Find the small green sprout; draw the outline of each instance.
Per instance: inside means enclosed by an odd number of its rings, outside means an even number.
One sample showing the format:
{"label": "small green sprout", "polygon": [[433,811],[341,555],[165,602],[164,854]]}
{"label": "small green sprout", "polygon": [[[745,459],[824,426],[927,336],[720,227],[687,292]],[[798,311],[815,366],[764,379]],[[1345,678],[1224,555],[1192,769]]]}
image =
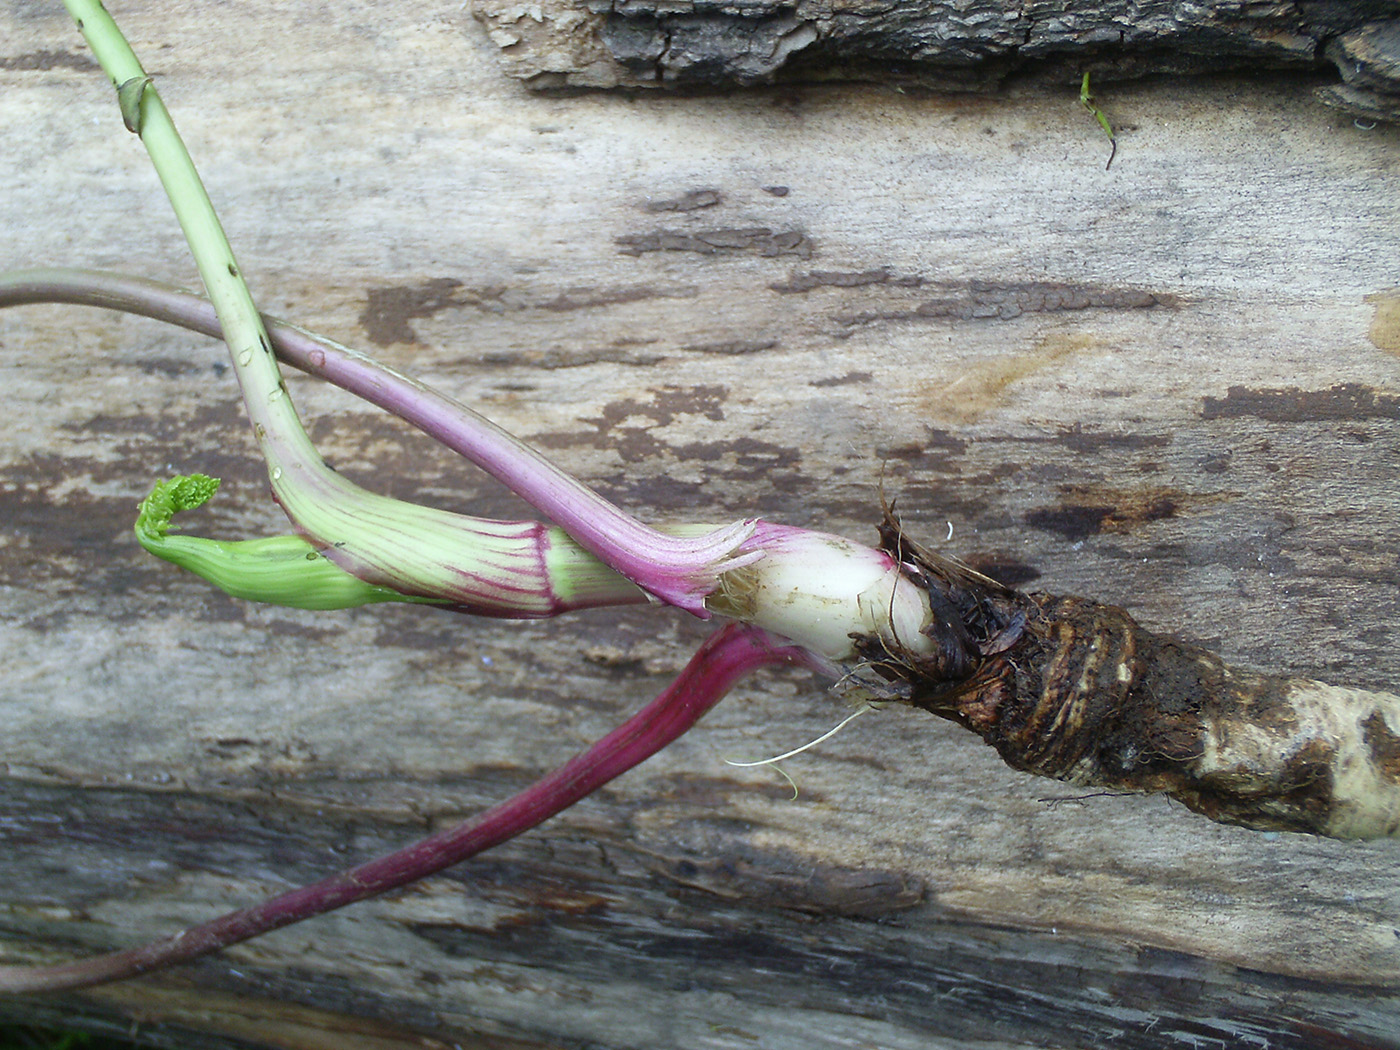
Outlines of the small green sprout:
{"label": "small green sprout", "polygon": [[1095,103],[1095,99],[1090,90],[1090,73],[1086,71],[1083,75],[1079,100],[1082,106],[1092,114],[1107,136],[1111,144],[1111,151],[1105,167],[1106,172],[1110,168],[1116,153],[1116,135],[1110,122],[1104,113]]}
{"label": "small green sprout", "polygon": [[218,490],[221,480],[202,474],[173,477],[166,481],[157,482],[148,496],[141,502],[136,527],[138,537],[146,547],[147,538],[155,542],[165,539],[169,531],[173,516],[179,512],[198,508],[208,502]]}

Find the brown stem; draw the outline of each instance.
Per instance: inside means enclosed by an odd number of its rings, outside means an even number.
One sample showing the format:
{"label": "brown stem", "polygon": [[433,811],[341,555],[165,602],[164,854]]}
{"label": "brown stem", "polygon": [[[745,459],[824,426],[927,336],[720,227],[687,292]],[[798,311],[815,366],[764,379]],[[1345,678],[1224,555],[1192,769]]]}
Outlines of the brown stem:
{"label": "brown stem", "polygon": [[1072,783],[1127,792],[1163,792],[1210,819],[1260,830],[1300,831],[1340,838],[1400,836],[1400,696],[1232,668],[1208,650],[1142,629],[1124,609],[1086,599],[1010,591],[906,540],[890,516],[882,530],[886,547],[944,598],[961,619],[971,671],[953,676],[906,660],[877,662],[878,672],[897,681],[899,698],[974,730],[1014,768]]}

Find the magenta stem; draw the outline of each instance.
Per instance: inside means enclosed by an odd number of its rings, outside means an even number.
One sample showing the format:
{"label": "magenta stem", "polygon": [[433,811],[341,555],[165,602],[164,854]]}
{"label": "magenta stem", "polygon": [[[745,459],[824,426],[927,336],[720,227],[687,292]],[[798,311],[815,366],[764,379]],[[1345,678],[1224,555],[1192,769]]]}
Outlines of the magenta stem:
{"label": "magenta stem", "polygon": [[[273,318],[263,318],[279,360],[326,380],[411,423],[501,481],[570,534],[579,544],[627,579],[666,602],[705,618],[704,597],[714,589],[718,573],[756,560],[762,552],[734,553],[753,528],[743,521],[700,536],[680,537],[664,534],[636,520],[552,463],[544,456],[469,407],[363,355]],[[33,269],[0,274],[0,307],[44,301],[96,306],[145,315],[214,337],[223,337],[213,306],[197,296],[154,281],[103,272],[62,269]]]}
{"label": "magenta stem", "polygon": [[601,740],[519,794],[475,818],[384,857],[139,948],[58,965],[0,967],[0,995],[71,989],[127,978],[202,956],[261,934],[383,893],[430,875],[509,840],[557,814],[672,743],[695,724],[743,676],[764,665],[809,662],[806,652],[751,626],[730,623],[710,637],[662,694]]}

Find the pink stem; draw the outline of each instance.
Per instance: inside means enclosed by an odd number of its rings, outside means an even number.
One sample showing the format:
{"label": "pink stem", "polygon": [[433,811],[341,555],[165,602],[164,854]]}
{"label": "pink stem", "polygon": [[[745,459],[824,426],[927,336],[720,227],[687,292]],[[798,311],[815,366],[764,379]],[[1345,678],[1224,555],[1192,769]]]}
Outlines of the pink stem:
{"label": "pink stem", "polygon": [[631,718],[589,748],[513,798],[464,823],[384,857],[139,948],[52,966],[0,966],[0,994],[58,991],[127,978],[189,960],[270,931],[385,892],[433,874],[517,836],[562,811],[670,744],[695,724],[744,675],[764,665],[808,663],[806,652],[751,626],[730,623],[710,637],[666,690]]}
{"label": "pink stem", "polygon": [[[278,357],[294,367],[327,380],[408,421],[507,485],[570,534],[579,544],[617,572],[665,602],[708,619],[703,598],[714,590],[718,572],[758,560],[762,552],[734,553],[752,531],[751,523],[739,522],[701,536],[681,537],[666,535],[636,520],[500,427],[463,404],[358,353],[272,318],[263,318]],[[198,297],[152,280],[96,271],[37,269],[0,274],[0,306],[40,302],[64,302],[102,307],[145,315],[214,337],[223,335],[212,305]]]}

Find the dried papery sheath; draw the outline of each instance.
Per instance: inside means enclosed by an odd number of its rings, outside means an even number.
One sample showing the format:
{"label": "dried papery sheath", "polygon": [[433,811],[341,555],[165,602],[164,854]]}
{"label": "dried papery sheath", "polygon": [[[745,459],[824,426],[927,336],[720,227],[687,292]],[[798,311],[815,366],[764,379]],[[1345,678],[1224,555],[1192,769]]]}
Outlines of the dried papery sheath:
{"label": "dried papery sheath", "polygon": [[876,659],[873,664],[903,700],[971,728],[1016,769],[1081,785],[1128,792],[1162,792],[1216,821],[1258,829],[1309,832],[1343,839],[1400,836],[1400,696],[1234,669],[1208,650],[1146,631],[1123,609],[1081,598],[1022,593],[987,585],[955,564],[910,544],[888,519],[885,533],[892,550],[960,610],[973,664],[965,675],[929,675],[912,660]]}

